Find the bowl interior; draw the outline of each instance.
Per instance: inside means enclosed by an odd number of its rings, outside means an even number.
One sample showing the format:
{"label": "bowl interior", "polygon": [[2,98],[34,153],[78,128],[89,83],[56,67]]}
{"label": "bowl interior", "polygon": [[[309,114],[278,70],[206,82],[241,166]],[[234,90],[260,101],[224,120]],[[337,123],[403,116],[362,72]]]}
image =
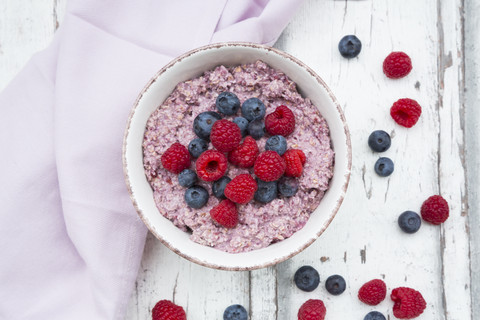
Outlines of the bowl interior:
{"label": "bowl interior", "polygon": [[[162,69],[152,80],[140,95],[130,117],[125,136],[123,157],[126,180],[132,199],[141,218],[153,234],[172,250],[191,261],[210,267],[229,270],[249,270],[269,266],[291,257],[309,245],[325,230],[337,212],[346,192],[351,168],[351,151],[349,135],[343,114],[333,95],[324,83],[313,71],[291,56],[269,47],[243,43],[230,43],[219,45],[212,45],[195,50],[180,57]],[[296,83],[301,94],[311,99],[329,125],[335,156],[334,174],[329,189],[305,226],[289,238],[262,249],[244,253],[232,254],[198,244],[190,240],[188,234],[180,230],[160,214],[154,203],[152,190],[144,174],[143,163],[142,142],[147,121],[152,112],[168,97],[178,83],[201,75],[204,71],[212,69],[219,65],[232,66],[255,61],[261,59],[270,66],[282,71]]]}

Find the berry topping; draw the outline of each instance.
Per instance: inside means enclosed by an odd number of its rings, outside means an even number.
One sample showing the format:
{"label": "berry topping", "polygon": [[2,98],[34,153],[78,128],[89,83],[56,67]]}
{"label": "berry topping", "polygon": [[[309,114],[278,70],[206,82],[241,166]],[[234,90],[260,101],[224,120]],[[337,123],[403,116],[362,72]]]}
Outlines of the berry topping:
{"label": "berry topping", "polygon": [[249,98],[242,104],[241,111],[243,117],[250,121],[257,119],[263,119],[265,115],[266,111],[266,110],[265,106],[262,101],[257,98]]}
{"label": "berry topping", "polygon": [[302,175],[303,169],[303,165],[304,165],[306,161],[306,157],[302,150],[296,149],[291,149],[289,150],[288,150],[284,153],[283,158],[285,161],[286,165],[285,176],[294,177],[299,177]]}
{"label": "berry topping", "polygon": [[264,119],[258,119],[251,121],[248,125],[247,130],[249,135],[250,135],[256,140],[260,139],[261,138],[265,135],[265,124],[263,120]]}
{"label": "berry topping", "polygon": [[186,320],[186,314],[184,310],[181,306],[176,305],[170,301],[166,300],[159,300],[155,305],[152,311],[152,320]]}
{"label": "berry topping", "polygon": [[244,137],[247,135],[247,131],[248,125],[249,124],[248,120],[242,117],[236,117],[233,121],[234,123],[238,125],[241,131],[242,137]]}
{"label": "berry topping", "polygon": [[377,311],[371,311],[365,316],[363,320],[386,320],[385,316],[381,313]]}
{"label": "berry topping", "polygon": [[341,294],[345,291],[346,287],[346,283],[343,277],[339,275],[333,275],[326,279],[325,285],[326,289],[330,294],[335,295],[339,295]]}
{"label": "berry topping", "polygon": [[198,209],[204,206],[208,201],[209,196],[207,191],[205,188],[196,185],[196,186],[189,187],[185,192],[184,199],[187,205],[192,208]]}
{"label": "berry topping", "polygon": [[261,180],[268,182],[277,180],[284,174],[286,166],[285,160],[274,151],[265,151],[258,156],[255,162],[254,167],[254,172],[257,177]]}
{"label": "berry topping", "polygon": [[221,115],[217,113],[212,111],[206,111],[208,112],[203,112],[201,113],[194,119],[193,126],[194,131],[197,136],[205,140],[209,140],[211,131],[213,125],[216,121],[221,119]]}
{"label": "berry topping", "polygon": [[391,140],[390,135],[386,132],[382,130],[376,130],[371,133],[368,139],[368,144],[371,149],[376,152],[383,152],[389,149],[391,145]]}
{"label": "berry topping", "polygon": [[390,114],[396,123],[407,128],[413,127],[417,122],[421,114],[422,110],[420,105],[415,100],[407,98],[403,98],[405,99],[400,99],[393,104],[390,110]]}
{"label": "berry topping", "polygon": [[228,153],[228,160],[234,165],[243,168],[249,168],[253,166],[258,155],[259,151],[256,141],[251,137],[247,136],[241,144],[237,148],[233,150]]}
{"label": "berry topping", "polygon": [[322,300],[316,299],[309,299],[299,308],[298,315],[297,314],[298,320],[323,320],[325,319],[326,309],[324,304]]}
{"label": "berry topping", "polygon": [[401,319],[411,319],[419,316],[423,312],[426,307],[426,303],[420,292],[410,288],[404,287],[400,287],[393,290],[392,289],[391,298],[394,302],[393,311],[394,317]]}
{"label": "berry topping", "polygon": [[167,170],[175,174],[179,174],[182,171],[190,166],[190,155],[186,147],[179,143],[174,143],[162,154],[161,159],[162,166]]}
{"label": "berry topping", "polygon": [[225,309],[223,316],[223,320],[248,320],[248,314],[245,308],[239,304],[235,304],[230,306]]}
{"label": "berry topping", "polygon": [[228,177],[224,176],[212,183],[212,192],[216,198],[217,197],[219,199],[224,199],[226,198],[224,192],[226,185],[232,180]]}
{"label": "berry topping", "polygon": [[218,121],[213,125],[210,136],[211,141],[213,146],[218,150],[222,152],[228,152],[236,148],[240,143],[242,139],[240,128],[234,123],[227,120],[223,119]]}
{"label": "berry topping", "polygon": [[366,283],[359,289],[358,296],[359,300],[369,305],[377,305],[385,299],[386,295],[386,285],[382,280],[378,279],[374,279]]}
{"label": "berry topping", "polygon": [[394,164],[392,160],[386,157],[380,157],[376,162],[374,168],[376,173],[380,176],[384,177],[388,176],[392,174],[394,170]]}
{"label": "berry topping", "polygon": [[278,190],[280,194],[281,195],[285,197],[291,197],[295,195],[298,190],[298,183],[297,179],[293,178],[282,177],[278,182]]}
{"label": "berry topping", "polygon": [[424,220],[432,224],[437,225],[441,224],[447,220],[449,216],[449,207],[447,202],[444,198],[439,195],[434,195],[425,200],[421,208],[421,215]]}
{"label": "berry topping", "polygon": [[215,181],[221,178],[225,173],[227,169],[228,165],[226,156],[222,153],[218,151],[214,150],[208,150],[203,153],[199,157],[196,162],[196,166],[197,176],[204,181]]}
{"label": "berry topping", "polygon": [[197,176],[195,172],[195,171],[188,169],[184,169],[178,176],[178,181],[181,186],[187,188],[193,186],[197,181]]}
{"label": "berry topping", "polygon": [[320,277],[316,269],[311,266],[303,266],[299,268],[296,272],[294,276],[294,281],[298,288],[303,291],[310,292],[318,287],[320,281]]}
{"label": "berry topping", "polygon": [[213,207],[210,211],[210,215],[213,220],[219,224],[227,228],[231,228],[235,227],[238,223],[238,215],[237,208],[235,203],[227,199],[220,202],[217,206]]}
{"label": "berry topping", "polygon": [[399,228],[406,233],[412,234],[418,231],[421,225],[421,220],[420,216],[416,213],[412,211],[405,211],[399,216],[398,220]]}
{"label": "berry topping", "polygon": [[339,49],[341,55],[346,58],[353,58],[357,56],[360,52],[362,47],[361,41],[354,35],[345,35],[340,41],[338,45],[338,49]]}
{"label": "berry topping", "polygon": [[216,106],[218,111],[226,115],[235,115],[240,107],[240,101],[236,95],[234,93],[230,92],[223,92],[218,95],[218,96],[216,100]]}
{"label": "berry topping", "polygon": [[275,111],[267,115],[265,119],[265,123],[266,131],[271,135],[281,135],[285,137],[289,135],[294,131],[295,127],[295,117],[293,113],[287,106],[282,105],[277,107]]}
{"label": "berry topping", "polygon": [[262,203],[268,203],[274,200],[277,196],[277,181],[267,182],[257,179],[258,190],[256,191],[254,196],[255,200],[256,200]]}
{"label": "berry topping", "polygon": [[287,147],[287,143],[286,139],[282,136],[280,135],[276,135],[267,139],[265,146],[266,151],[267,150],[271,150],[277,152],[281,157],[286,151]]}
{"label": "berry topping", "polygon": [[411,60],[409,56],[403,52],[391,52],[385,59],[383,63],[383,71],[385,75],[389,78],[394,79],[402,78],[409,74],[412,69],[412,64]]}
{"label": "berry topping", "polygon": [[224,192],[226,197],[232,201],[236,203],[243,204],[247,203],[253,199],[254,195],[257,190],[257,184],[254,178],[248,174],[241,174],[237,176],[229,183],[227,185]]}
{"label": "berry topping", "polygon": [[198,138],[194,138],[189,144],[188,149],[190,153],[193,158],[197,158],[204,152],[208,149],[208,141]]}

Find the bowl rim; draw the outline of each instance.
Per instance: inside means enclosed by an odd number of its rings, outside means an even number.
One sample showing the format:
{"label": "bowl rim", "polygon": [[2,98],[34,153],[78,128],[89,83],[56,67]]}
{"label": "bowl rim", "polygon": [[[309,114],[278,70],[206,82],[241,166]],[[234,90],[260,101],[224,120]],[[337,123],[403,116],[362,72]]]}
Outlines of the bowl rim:
{"label": "bowl rim", "polygon": [[[148,82],[141,91],[134,103],[128,117],[123,139],[122,152],[123,172],[128,192],[133,205],[138,215],[150,232],[169,249],[184,258],[199,265],[215,269],[233,271],[247,271],[254,270],[271,266],[287,260],[291,258],[304,250],[317,240],[328,227],[338,212],[345,198],[349,183],[351,174],[352,162],[352,150],[350,134],[344,113],[333,93],[321,77],[316,74],[313,70],[300,60],[285,52],[267,45],[248,42],[234,42],[221,42],[209,44],[195,48],[173,59],[158,71]],[[250,266],[228,267],[219,265],[201,260],[184,253],[172,245],[165,239],[148,223],[133,194],[130,177],[127,169],[128,163],[126,155],[127,149],[127,142],[132,120],[143,96],[153,83],[164,73],[173,66],[188,57],[199,52],[214,49],[222,48],[223,47],[246,47],[263,50],[277,54],[289,60],[305,70],[325,89],[335,106],[339,117],[343,125],[345,137],[347,160],[347,166],[343,176],[342,193],[337,197],[335,206],[328,218],[320,229],[316,232],[314,237],[312,237],[295,250],[278,258],[262,264],[257,264]]]}

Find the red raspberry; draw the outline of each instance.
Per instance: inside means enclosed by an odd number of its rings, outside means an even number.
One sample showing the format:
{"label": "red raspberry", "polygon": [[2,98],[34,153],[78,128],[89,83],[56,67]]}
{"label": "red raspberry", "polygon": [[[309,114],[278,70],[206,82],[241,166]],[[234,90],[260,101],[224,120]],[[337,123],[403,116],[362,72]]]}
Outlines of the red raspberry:
{"label": "red raspberry", "polygon": [[385,299],[386,295],[386,285],[382,280],[378,279],[374,279],[366,283],[359,289],[358,296],[359,300],[369,305],[377,305]]}
{"label": "red raspberry", "polygon": [[215,181],[221,178],[225,173],[227,169],[228,165],[226,156],[222,153],[218,151],[214,150],[207,150],[200,155],[196,162],[196,166],[197,176],[204,181]]}
{"label": "red raspberry", "polygon": [[220,202],[217,206],[213,207],[210,211],[211,218],[216,222],[221,225],[227,228],[231,228],[235,227],[238,223],[238,214],[236,204],[229,199],[225,199]]}
{"label": "red raspberry", "polygon": [[213,146],[218,150],[222,152],[228,152],[234,150],[240,143],[242,138],[241,131],[237,124],[227,120],[223,119],[217,121],[213,124],[210,136],[211,141]]}
{"label": "red raspberry", "polygon": [[411,319],[416,317],[423,313],[423,312],[426,307],[426,303],[420,292],[410,288],[404,287],[400,287],[393,290],[391,294],[391,298],[394,302],[393,313],[396,318],[403,319]]}
{"label": "red raspberry", "polygon": [[175,174],[179,174],[182,171],[190,166],[190,155],[186,147],[179,143],[174,143],[162,154],[161,159],[162,166],[167,170]]}
{"label": "red raspberry", "polygon": [[405,99],[400,99],[393,104],[390,110],[391,117],[395,120],[396,123],[400,125],[405,127],[410,128],[416,124],[421,114],[422,109],[418,102],[412,99],[404,98]]}
{"label": "red raspberry", "polygon": [[293,113],[287,106],[282,105],[278,107],[273,113],[268,114],[265,118],[265,127],[267,132],[271,135],[281,135],[285,137],[289,135],[294,131],[295,127],[295,117]]}
{"label": "red raspberry", "polygon": [[184,310],[181,306],[176,305],[170,301],[166,300],[161,300],[157,302],[152,311],[152,320],[186,320],[186,314]]}
{"label": "red raspberry", "polygon": [[269,150],[260,154],[255,162],[254,167],[254,172],[257,177],[261,180],[268,182],[277,180],[284,174],[286,166],[285,160],[276,152],[271,150]]}
{"label": "red raspberry", "polygon": [[326,308],[322,300],[316,299],[309,299],[301,306],[298,312],[298,320],[324,320],[325,318],[326,312]]}
{"label": "red raspberry", "polygon": [[244,168],[248,168],[253,166],[258,155],[259,151],[256,141],[251,136],[247,136],[244,140],[242,144],[241,144],[235,149],[229,152],[228,156],[228,160],[233,164],[239,167]]}
{"label": "red raspberry", "polygon": [[421,209],[421,215],[424,220],[435,225],[439,225],[447,220],[449,216],[449,207],[447,202],[444,198],[439,195],[433,195],[423,202]]}
{"label": "red raspberry", "polygon": [[258,187],[256,182],[254,178],[248,174],[240,174],[230,181],[227,185],[224,191],[225,196],[232,201],[236,203],[243,204],[247,203],[252,200],[256,191]]}
{"label": "red raspberry", "polygon": [[285,176],[292,177],[299,177],[302,175],[303,169],[303,165],[304,165],[306,161],[306,157],[302,150],[296,149],[289,149],[284,153],[283,157],[285,161],[286,165]]}
{"label": "red raspberry", "polygon": [[383,71],[385,75],[389,78],[394,79],[402,78],[409,74],[412,69],[412,64],[411,60],[409,56],[403,52],[391,52],[385,59],[383,63]]}

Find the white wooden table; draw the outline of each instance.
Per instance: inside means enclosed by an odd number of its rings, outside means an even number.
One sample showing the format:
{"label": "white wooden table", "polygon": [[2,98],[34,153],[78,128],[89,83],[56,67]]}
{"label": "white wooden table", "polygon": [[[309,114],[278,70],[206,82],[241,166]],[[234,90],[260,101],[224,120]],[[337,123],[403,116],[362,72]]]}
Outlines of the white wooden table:
{"label": "white wooden table", "polygon": [[[358,1],[306,0],[275,46],[294,55],[314,69],[330,86],[344,109],[351,133],[353,146],[353,170],[346,200],[330,227],[315,243],[294,258],[269,268],[248,272],[228,272],[209,269],[181,259],[149,234],[135,288],[128,309],[127,319],[149,319],[151,309],[158,299],[170,299],[186,308],[189,320],[222,319],[224,308],[231,304],[241,304],[249,310],[251,320],[295,319],[298,308],[306,299],[317,298],[324,300],[327,308],[327,319],[362,319],[370,310],[378,310],[393,320],[392,303],[388,298],[377,307],[370,307],[359,302],[356,296],[359,286],[373,278],[384,278],[389,290],[399,286],[410,286],[422,292],[427,302],[427,308],[420,319],[453,320],[480,319],[480,219],[478,197],[480,145],[477,138],[480,132],[479,90],[477,84],[480,78],[480,27],[479,23],[480,3],[476,0],[370,0]],[[66,0],[2,0],[0,4],[0,88],[4,87],[34,53],[48,45],[64,13]],[[417,211],[428,196],[441,193],[450,204],[451,216],[443,226],[435,226],[424,223],[415,235],[401,233],[396,221],[399,214],[407,209]],[[384,154],[395,161],[395,173],[387,178],[379,178],[372,169],[378,155],[370,151],[366,143],[369,133],[376,129],[383,129],[393,136],[392,147]],[[406,129],[395,124],[388,114],[393,101],[405,97],[416,99],[423,106],[423,114],[415,127]],[[413,72],[402,80],[389,80],[383,75],[381,66],[385,55],[394,50],[406,51],[413,60]],[[297,268],[306,264],[316,267],[322,279],[321,286],[309,294],[295,288],[292,278]],[[347,60],[340,56],[337,49],[338,39],[347,34],[355,34],[362,40],[363,48],[358,58]],[[343,275],[347,282],[347,290],[340,296],[329,296],[324,287],[324,279],[333,274]]]}

